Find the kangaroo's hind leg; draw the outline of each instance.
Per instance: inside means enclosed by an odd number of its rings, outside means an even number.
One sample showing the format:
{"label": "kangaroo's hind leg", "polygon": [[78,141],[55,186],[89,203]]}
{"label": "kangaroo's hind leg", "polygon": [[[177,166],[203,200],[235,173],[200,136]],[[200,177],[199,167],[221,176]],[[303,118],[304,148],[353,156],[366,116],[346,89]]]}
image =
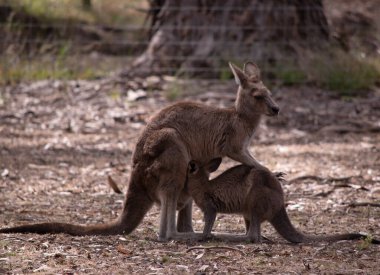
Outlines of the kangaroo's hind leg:
{"label": "kangaroo's hind leg", "polygon": [[250,226],[248,231],[247,234],[248,240],[254,243],[260,243],[261,241],[261,223],[259,218],[253,215],[252,216],[250,222]]}
{"label": "kangaroo's hind leg", "polygon": [[185,206],[183,209],[179,210],[178,214],[177,227],[178,232],[195,232],[193,231],[192,222],[192,200],[189,200],[189,201]]}
{"label": "kangaroo's hind leg", "polygon": [[[178,199],[185,187],[188,164],[190,160],[186,146],[181,141],[175,130],[166,129],[164,143],[160,155],[155,158],[155,163],[159,163],[160,170],[158,174],[159,180],[158,192],[161,203],[161,211],[160,226],[159,239],[164,241],[171,239],[176,239],[180,240],[185,239],[191,239],[195,238],[195,234],[192,232],[178,232],[176,226],[176,212]],[[191,209],[188,205],[181,214],[180,212],[180,223],[184,223],[183,228],[189,229],[191,222]]]}

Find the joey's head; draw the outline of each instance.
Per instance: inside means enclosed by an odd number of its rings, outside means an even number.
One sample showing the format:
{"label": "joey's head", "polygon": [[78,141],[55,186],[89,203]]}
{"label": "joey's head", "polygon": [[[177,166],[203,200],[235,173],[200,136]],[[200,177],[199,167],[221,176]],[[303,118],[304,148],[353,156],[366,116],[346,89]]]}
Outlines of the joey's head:
{"label": "joey's head", "polygon": [[251,62],[247,62],[242,70],[235,65],[229,62],[230,67],[232,71],[236,82],[239,86],[237,98],[235,104],[238,112],[246,114],[253,114],[273,116],[278,115],[280,109],[273,99],[270,91],[264,84],[261,79],[260,71],[257,65]]}
{"label": "joey's head", "polygon": [[195,161],[190,161],[188,167],[188,182],[189,186],[196,182],[204,184],[209,178],[210,173],[211,173],[217,170],[220,165],[222,158],[216,158],[214,159],[213,159],[208,163],[202,166],[202,165]]}

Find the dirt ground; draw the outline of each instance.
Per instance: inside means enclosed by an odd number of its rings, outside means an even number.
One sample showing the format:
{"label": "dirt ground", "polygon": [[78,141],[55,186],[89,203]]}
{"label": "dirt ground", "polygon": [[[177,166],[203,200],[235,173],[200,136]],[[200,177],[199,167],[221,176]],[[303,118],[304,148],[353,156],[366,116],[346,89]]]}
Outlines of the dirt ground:
{"label": "dirt ground", "polygon": [[[106,182],[110,175],[125,193],[130,172],[131,156],[137,138],[150,115],[169,103],[162,92],[148,86],[141,94],[132,91],[124,84],[80,81],[76,82],[43,81],[34,83],[2,88],[0,95],[0,227],[43,221],[60,221],[86,224],[106,222],[116,217],[122,206],[123,195],[115,193]],[[288,183],[284,185],[288,212],[294,225],[304,232],[315,234],[329,234],[341,232],[362,232],[380,239],[380,123],[380,91],[374,91],[362,97],[342,99],[330,92],[308,87],[274,89],[273,93],[281,108],[279,118],[264,118],[251,149],[257,158],[272,170],[286,172]],[[203,243],[179,242],[157,243],[159,208],[153,207],[140,226],[131,235],[104,237],[74,237],[65,235],[5,234],[0,236],[0,273],[73,274],[117,274],[136,273],[141,274],[172,273],[272,273],[291,274],[295,273],[380,274],[380,258],[379,247],[362,241],[347,241],[309,245],[291,245],[276,234],[270,225],[264,224],[263,235],[275,242],[262,244],[210,242]],[[227,106],[232,104],[236,88],[233,83],[211,83],[201,82],[186,87],[207,89],[207,93],[184,93],[185,98],[219,106]],[[214,231],[244,233],[243,219],[236,215],[218,215]],[[201,230],[203,225],[201,212],[195,207],[193,218],[195,230]],[[194,246],[228,246],[237,250],[230,250],[221,248],[186,250]],[[219,172],[235,164],[226,158]]]}

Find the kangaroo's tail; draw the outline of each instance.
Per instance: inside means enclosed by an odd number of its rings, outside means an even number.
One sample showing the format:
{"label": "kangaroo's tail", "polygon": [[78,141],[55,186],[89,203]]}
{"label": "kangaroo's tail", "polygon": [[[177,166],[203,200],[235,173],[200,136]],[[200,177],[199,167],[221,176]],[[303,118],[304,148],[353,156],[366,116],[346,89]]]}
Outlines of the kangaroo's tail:
{"label": "kangaroo's tail", "polygon": [[301,243],[305,241],[305,235],[304,235],[300,232],[294,228],[290,220],[284,207],[274,216],[274,217],[270,222],[272,225],[280,235],[288,241],[294,243]]}
{"label": "kangaroo's tail", "polygon": [[134,170],[131,175],[131,179],[123,210],[119,217],[114,221],[105,224],[91,225],[77,225],[65,223],[44,223],[16,226],[17,227],[4,228],[0,229],[0,233],[29,233],[46,234],[50,233],[54,234],[63,233],[79,236],[88,235],[113,235],[125,233],[128,234],[132,232],[140,223],[153,204],[146,194],[142,182],[138,182],[139,179]]}
{"label": "kangaroo's tail", "polygon": [[0,229],[0,233],[22,233],[53,234],[64,233],[72,235],[80,236],[87,235],[109,235],[118,234],[122,233],[121,225],[116,222],[112,222],[107,224],[101,225],[91,225],[87,226],[83,225],[77,225],[66,223],[51,222],[53,223],[43,223],[24,225],[7,228]]}
{"label": "kangaroo's tail", "polygon": [[[279,234],[288,241],[294,243],[308,243],[322,241],[333,242],[343,240],[354,240],[365,239],[369,236],[362,234],[357,233],[353,233],[319,236],[306,235],[298,231],[292,224],[285,209],[286,208],[282,208],[270,222]],[[380,244],[379,240],[368,238],[369,242],[373,244]]]}

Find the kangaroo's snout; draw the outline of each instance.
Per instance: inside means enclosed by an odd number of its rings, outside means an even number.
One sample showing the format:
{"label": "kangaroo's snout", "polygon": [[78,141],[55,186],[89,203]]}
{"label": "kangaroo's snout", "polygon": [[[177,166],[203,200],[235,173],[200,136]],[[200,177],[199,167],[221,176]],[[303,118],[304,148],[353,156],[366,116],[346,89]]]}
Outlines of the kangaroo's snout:
{"label": "kangaroo's snout", "polygon": [[278,105],[274,102],[272,100],[268,102],[267,101],[266,111],[266,115],[269,116],[277,116],[279,113],[280,109]]}
{"label": "kangaroo's snout", "polygon": [[280,110],[281,109],[277,106],[275,106],[271,108],[272,115],[278,115]]}

